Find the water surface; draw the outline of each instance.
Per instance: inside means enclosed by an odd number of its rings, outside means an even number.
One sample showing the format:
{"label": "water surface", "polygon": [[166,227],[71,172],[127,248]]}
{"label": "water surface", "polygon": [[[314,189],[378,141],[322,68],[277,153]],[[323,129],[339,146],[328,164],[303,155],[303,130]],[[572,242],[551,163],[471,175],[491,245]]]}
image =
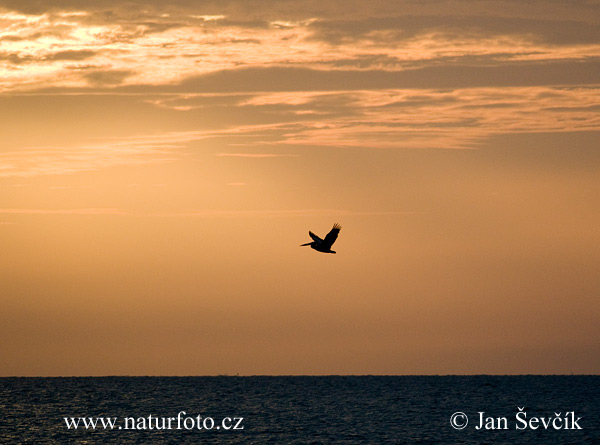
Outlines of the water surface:
{"label": "water surface", "polygon": [[[1,378],[0,407],[3,417],[0,430],[0,443],[44,442],[49,443],[253,443],[257,444],[320,443],[529,443],[549,444],[600,443],[600,376],[372,376],[258,377],[102,377],[66,378]],[[105,417],[117,420],[113,428],[85,428],[81,420],[78,429],[68,428],[64,419]],[[538,421],[520,430],[524,423],[515,421],[520,407],[528,423],[532,417],[563,418],[547,429]],[[492,422],[497,428],[477,428],[481,411],[484,418],[506,418],[507,430],[501,422]],[[465,429],[455,429],[451,424],[451,415],[460,411],[469,418]],[[583,429],[564,429],[571,426],[564,418],[580,418],[577,424]],[[210,428],[196,429],[199,422]]]}

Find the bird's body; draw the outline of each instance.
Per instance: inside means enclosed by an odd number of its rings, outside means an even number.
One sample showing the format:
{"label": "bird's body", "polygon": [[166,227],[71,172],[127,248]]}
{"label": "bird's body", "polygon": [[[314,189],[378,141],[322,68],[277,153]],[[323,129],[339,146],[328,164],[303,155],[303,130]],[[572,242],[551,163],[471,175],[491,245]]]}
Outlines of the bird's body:
{"label": "bird's body", "polygon": [[330,253],[335,254],[336,252],[331,250],[332,245],[337,240],[338,234],[341,229],[340,225],[336,223],[328,234],[322,239],[309,230],[309,236],[313,239],[313,242],[303,244],[300,246],[309,246],[313,249],[320,252],[325,253]]}

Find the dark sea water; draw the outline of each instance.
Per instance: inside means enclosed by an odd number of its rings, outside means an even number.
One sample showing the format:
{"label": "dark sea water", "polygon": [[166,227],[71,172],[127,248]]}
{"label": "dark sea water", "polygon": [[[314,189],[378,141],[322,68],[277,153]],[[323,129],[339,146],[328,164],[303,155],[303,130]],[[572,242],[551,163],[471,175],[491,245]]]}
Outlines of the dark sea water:
{"label": "dark sea water", "polygon": [[[600,376],[325,376],[321,377],[162,377],[0,378],[0,443],[246,443],[250,444],[337,443],[441,443],[585,444],[600,443]],[[114,428],[103,428],[99,420],[95,430],[79,421],[79,429],[68,428],[64,418],[116,418]],[[457,412],[465,413],[469,422],[462,430],[451,426],[451,416]],[[475,429],[479,424],[480,411],[484,418],[497,419],[488,422],[488,428]],[[454,417],[457,426],[463,426],[465,417],[459,414]],[[545,430],[543,422],[555,421]],[[515,419],[522,407],[521,422]]]}

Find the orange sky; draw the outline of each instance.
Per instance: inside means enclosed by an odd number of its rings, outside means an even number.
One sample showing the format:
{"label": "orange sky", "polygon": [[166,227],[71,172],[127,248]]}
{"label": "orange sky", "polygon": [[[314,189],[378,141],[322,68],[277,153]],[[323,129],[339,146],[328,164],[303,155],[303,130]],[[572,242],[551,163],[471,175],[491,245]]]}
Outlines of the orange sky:
{"label": "orange sky", "polygon": [[[600,7],[596,1],[405,1],[342,2],[242,0],[211,2],[161,2],[0,0],[0,284],[0,375],[415,374],[599,373],[600,367]],[[330,256],[298,245],[309,241],[308,229],[324,236],[335,221],[344,226]]]}

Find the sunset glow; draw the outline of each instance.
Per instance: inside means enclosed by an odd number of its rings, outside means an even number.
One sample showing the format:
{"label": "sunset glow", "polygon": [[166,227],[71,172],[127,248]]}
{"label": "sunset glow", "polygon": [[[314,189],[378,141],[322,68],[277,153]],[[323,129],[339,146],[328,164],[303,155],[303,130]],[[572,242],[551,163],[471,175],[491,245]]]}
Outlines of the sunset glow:
{"label": "sunset glow", "polygon": [[[2,302],[0,331],[1,375],[405,374],[597,373],[600,366],[600,150],[600,6],[594,1],[530,1],[336,2],[237,0],[224,2],[0,1],[0,218]],[[333,256],[298,247],[310,230],[325,234],[335,222],[343,226]]]}

